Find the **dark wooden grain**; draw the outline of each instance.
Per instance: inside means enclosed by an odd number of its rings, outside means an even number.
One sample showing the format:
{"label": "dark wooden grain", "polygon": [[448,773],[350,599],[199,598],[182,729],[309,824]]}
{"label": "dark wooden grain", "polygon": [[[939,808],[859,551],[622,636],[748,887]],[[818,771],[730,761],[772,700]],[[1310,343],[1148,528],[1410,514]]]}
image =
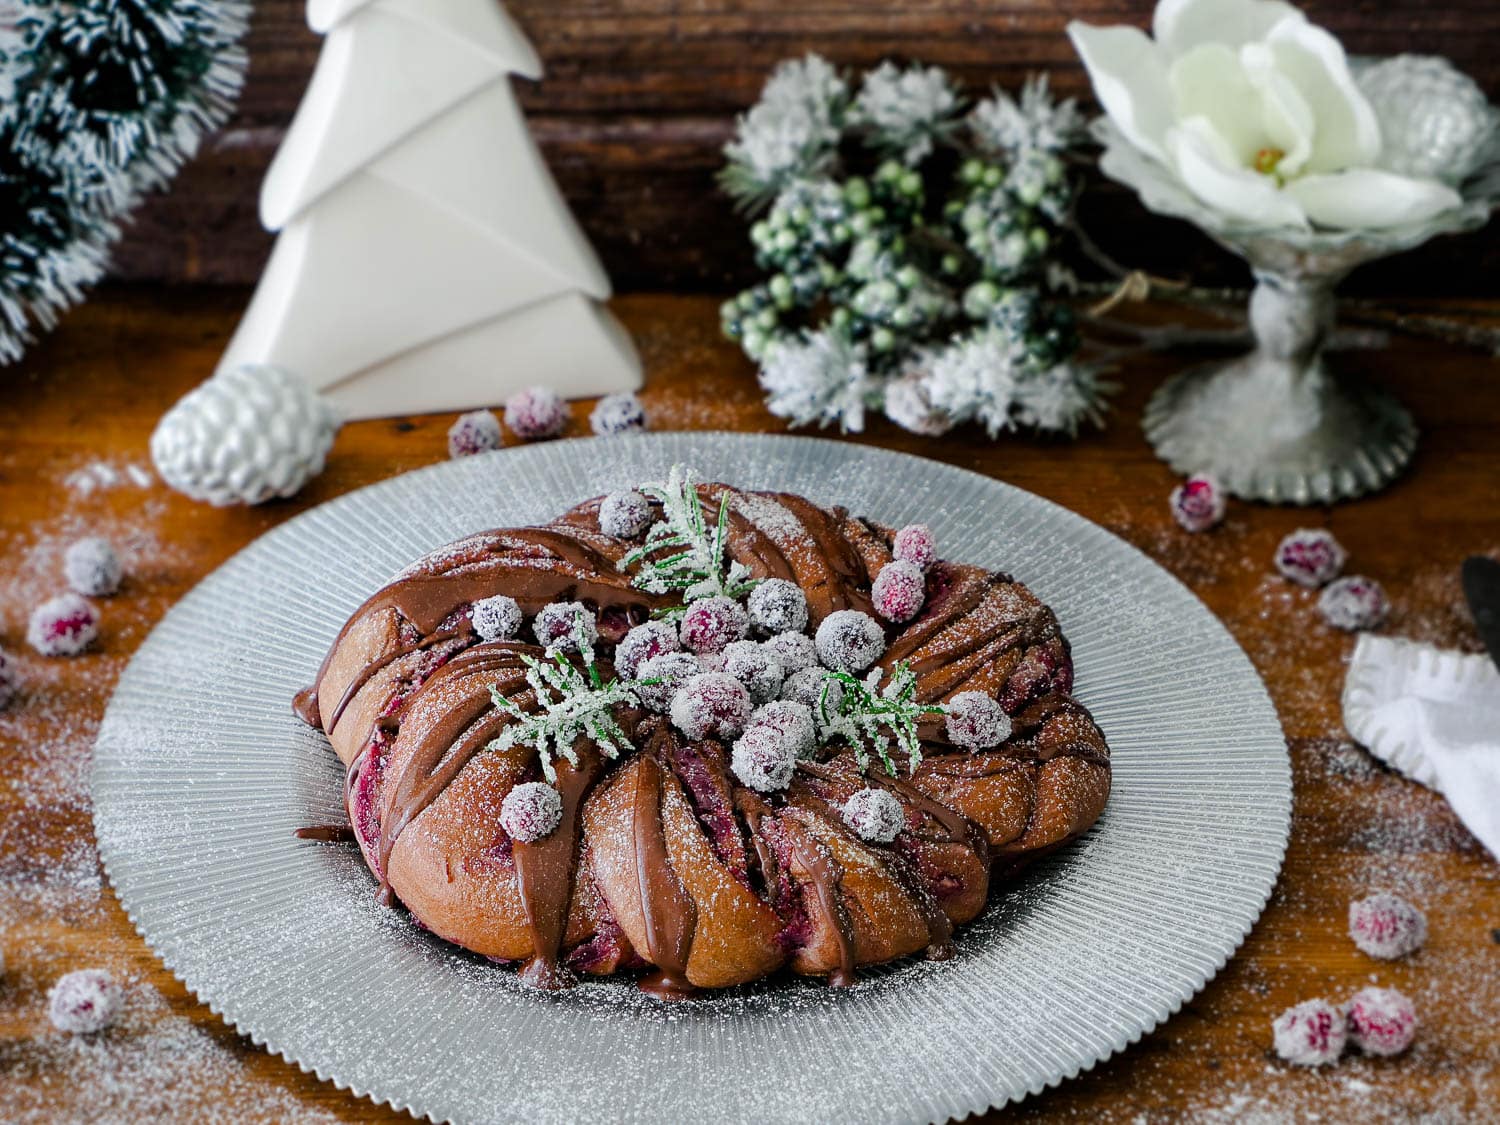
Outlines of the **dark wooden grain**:
{"label": "dark wooden grain", "polygon": [[[1007,481],[1065,505],[1132,541],[1185,581],[1231,629],[1265,679],[1290,741],[1297,785],[1292,839],[1284,873],[1268,909],[1240,953],[1181,1013],[1116,1059],[1021,1106],[1007,1116],[1058,1122],[1230,1121],[1236,1108],[1259,1121],[1350,1120],[1373,1121],[1492,1121],[1500,1096],[1500,937],[1500,882],[1495,865],[1437,796],[1378,767],[1342,737],[1337,699],[1351,639],[1317,623],[1312,593],[1292,588],[1268,573],[1276,541],[1295,526],[1329,526],[1350,550],[1354,567],[1385,582],[1397,607],[1388,631],[1472,649],[1479,643],[1460,601],[1457,566],[1470,552],[1500,553],[1500,383],[1488,358],[1409,340],[1367,358],[1371,375],[1391,385],[1413,409],[1425,434],[1413,471],[1382,495],[1332,509],[1290,510],[1235,504],[1223,528],[1191,537],[1172,526],[1163,501],[1174,479],[1142,442],[1138,422],[1145,396],[1182,357],[1148,357],[1119,371],[1123,389],[1109,428],[1073,443],[1015,438],[992,443],[969,429],[929,442],[879,422],[859,442],[922,454]],[[158,415],[214,366],[245,293],[118,288],[98,295],[0,383],[0,625],[0,638],[33,680],[49,679],[0,720],[10,740],[0,764],[13,782],[39,745],[85,769],[88,735],[104,710],[110,686],[144,632],[206,573],[251,540],[308,507],[392,474],[442,460],[449,417],[432,416],[359,423],[341,433],[324,474],[294,501],[248,510],[214,510],[154,489],[148,506],[130,489],[91,500],[87,509],[146,524],[161,557],[110,604],[99,649],[72,661],[41,662],[21,642],[28,605],[19,597],[35,536],[86,507],[59,483],[70,470],[93,459],[140,460]],[[82,924],[41,908],[0,919],[0,938],[9,966],[0,982],[0,1121],[11,1096],[54,1098],[61,1120],[80,1091],[38,1048],[45,989],[58,972],[90,962],[130,966],[167,998],[159,1019],[186,1017],[231,1053],[240,1078],[226,1090],[223,1068],[174,1092],[172,1120],[267,1121],[273,1097],[351,1121],[406,1121],[332,1088],[235,1037],[163,969],[108,895]],[[656,428],[776,431],[743,358],[718,338],[713,299],[640,295],[615,302],[647,361],[646,403]],[[1315,994],[1342,998],[1375,978],[1413,993],[1423,1008],[1420,1046],[1403,1059],[1351,1062],[1329,1075],[1293,1071],[1269,1055],[1269,1020],[1287,1005]],[[1431,942],[1416,959],[1385,965],[1359,955],[1343,932],[1349,899],[1392,881],[1419,899],[1432,921]],[[27,857],[8,855],[4,829],[26,819],[37,837],[37,860],[90,844],[88,814],[42,786],[0,785],[0,878],[24,877]],[[110,1072],[85,1075],[90,1103],[109,1102]],[[575,404],[572,433],[582,433],[588,404]],[[75,732],[69,745],[58,729],[59,707]],[[1494,326],[1500,306],[1469,313]],[[962,1044],[965,1051],[1005,1050],[1005,1044]]]}
{"label": "dark wooden grain", "polygon": [[[867,66],[889,56],[946,65],[972,90],[1018,85],[1029,72],[1048,71],[1059,91],[1082,96],[1087,85],[1063,30],[1068,20],[1147,25],[1152,5],[1138,0],[1087,0],[1066,4],[971,0],[788,3],[784,0],[517,0],[509,8],[531,36],[549,69],[542,83],[519,83],[532,126],[567,196],[621,290],[720,290],[752,276],[743,227],[714,187],[713,176],[736,113],[752,103],[768,69],[782,58],[816,49],[842,65]],[[148,201],[117,257],[119,275],[128,279],[254,283],[271,243],[256,221],[255,198],[265,167],[300,99],[321,43],[303,24],[301,0],[259,0],[250,41],[252,74],[235,120],[182,175],[171,194]],[[1351,52],[1380,55],[1410,50],[1449,56],[1494,96],[1500,93],[1500,4],[1487,0],[1438,5],[1421,0],[1344,3],[1323,0],[1305,5],[1311,16],[1344,38]],[[1244,268],[1186,225],[1147,216],[1128,192],[1094,181],[1084,215],[1101,242],[1127,263],[1165,274],[1190,274],[1203,284],[1243,284]],[[1352,284],[1368,292],[1489,295],[1484,279],[1500,266],[1500,236],[1492,233],[1442,242],[1357,275]]]}

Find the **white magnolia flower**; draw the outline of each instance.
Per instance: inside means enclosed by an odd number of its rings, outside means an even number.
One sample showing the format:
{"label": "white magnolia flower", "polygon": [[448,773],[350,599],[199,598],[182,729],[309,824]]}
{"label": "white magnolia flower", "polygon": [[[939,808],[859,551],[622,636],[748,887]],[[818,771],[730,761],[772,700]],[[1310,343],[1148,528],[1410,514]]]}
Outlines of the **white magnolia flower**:
{"label": "white magnolia flower", "polygon": [[1199,199],[1234,224],[1266,228],[1384,228],[1421,221],[1461,204],[1459,194],[1438,180],[1400,174],[1382,167],[1381,123],[1352,75],[1342,45],[1295,8],[1278,0],[1160,0],[1154,13],[1153,39],[1134,27],[1097,28],[1074,21],[1068,29],[1110,122],[1131,145],[1170,171]]}

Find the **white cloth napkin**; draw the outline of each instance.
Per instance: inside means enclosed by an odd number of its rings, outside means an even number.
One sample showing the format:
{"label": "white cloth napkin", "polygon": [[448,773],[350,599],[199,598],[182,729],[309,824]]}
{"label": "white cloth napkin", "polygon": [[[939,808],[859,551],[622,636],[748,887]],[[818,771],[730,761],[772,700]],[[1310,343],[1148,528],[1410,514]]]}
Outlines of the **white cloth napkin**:
{"label": "white cloth napkin", "polygon": [[1364,634],[1356,645],[1343,692],[1344,721],[1351,736],[1400,772],[1443,793],[1467,828],[1500,859],[1500,671],[1488,656],[1461,654],[1406,640]]}

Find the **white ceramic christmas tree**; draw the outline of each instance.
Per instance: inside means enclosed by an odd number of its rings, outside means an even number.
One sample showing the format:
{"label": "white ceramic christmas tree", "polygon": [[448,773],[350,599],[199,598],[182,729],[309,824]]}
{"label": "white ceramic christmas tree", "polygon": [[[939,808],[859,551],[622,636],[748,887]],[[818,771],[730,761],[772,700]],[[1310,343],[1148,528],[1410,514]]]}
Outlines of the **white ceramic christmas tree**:
{"label": "white ceramic christmas tree", "polygon": [[610,283],[552,180],[511,90],[511,75],[539,78],[542,67],[531,45],[496,0],[309,0],[308,24],[328,35],[313,78],[261,190],[261,221],[280,235],[259,287],[218,369],[225,372],[249,363],[274,365],[298,373],[350,419],[491,406],[523,386],[543,383],[570,397],[635,389],[641,383],[639,361],[627,335],[599,303],[610,295]]}

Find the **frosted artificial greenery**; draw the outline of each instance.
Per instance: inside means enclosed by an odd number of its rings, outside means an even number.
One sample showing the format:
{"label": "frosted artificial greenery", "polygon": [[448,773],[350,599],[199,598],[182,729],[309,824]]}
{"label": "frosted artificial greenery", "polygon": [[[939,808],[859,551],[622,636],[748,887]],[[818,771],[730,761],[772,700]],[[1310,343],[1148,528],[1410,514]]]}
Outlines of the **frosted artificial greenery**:
{"label": "frosted artificial greenery", "polygon": [[[640,707],[640,700],[632,687],[615,679],[605,682],[599,672],[588,635],[581,621],[574,629],[582,670],[559,649],[553,648],[541,659],[522,654],[521,658],[527,667],[526,680],[536,699],[535,709],[529,709],[504,696],[493,684],[490,689],[493,704],[516,718],[488,748],[503,751],[520,744],[536,748],[547,782],[556,783],[555,757],[560,756],[576,767],[579,763],[573,744],[582,736],[589,738],[606,757],[614,758],[635,748],[613,714],[619,706]],[[653,680],[636,682],[652,684]]]}
{"label": "frosted artificial greenery", "polygon": [[243,78],[247,58],[239,46],[251,8],[242,0],[13,0],[0,27],[0,363],[18,360],[35,329],[46,329],[105,272],[109,247],[120,237],[120,222],[146,192],[161,187],[196,149],[203,134],[225,121]]}
{"label": "frosted artificial greenery", "polygon": [[757,263],[769,276],[723,305],[722,328],[758,364],[771,411],[793,422],[861,431],[867,411],[884,409],[900,425],[930,435],[976,420],[994,434],[1019,427],[1073,434],[1084,421],[1101,423],[1107,386],[1077,358],[1078,339],[1069,309],[1053,297],[1070,278],[1054,258],[1077,192],[1067,164],[1085,135],[1075,103],[1053,99],[1044,78],[1028,82],[1017,99],[998,91],[970,106],[956,84],[941,68],[885,63],[864,75],[856,91],[847,77],[816,54],[779,65],[725,149],[724,189],[748,212],[763,213],[749,228]]}
{"label": "frosted artificial greenery", "polygon": [[[823,741],[841,737],[848,742],[861,769],[869,769],[872,751],[878,756],[889,775],[896,776],[898,771],[891,754],[893,745],[906,754],[909,772],[914,772],[923,759],[917,729],[922,721],[944,715],[944,707],[916,702],[916,677],[907,662],[898,662],[882,687],[883,669],[874,668],[861,680],[842,672],[828,672],[818,703],[818,715]],[[830,704],[831,685],[836,682],[843,690],[835,706]]]}
{"label": "frosted artificial greenery", "polygon": [[661,504],[662,518],[649,529],[643,543],[623,557],[618,565],[622,571],[639,568],[631,584],[652,594],[681,593],[684,605],[667,610],[663,616],[680,618],[689,602],[718,595],[737,600],[747,595],[757,584],[743,564],[727,558],[729,496],[727,491],[721,500],[714,527],[709,527],[696,487],[695,475],[682,464],[672,466],[667,481],[644,484],[638,490]]}

